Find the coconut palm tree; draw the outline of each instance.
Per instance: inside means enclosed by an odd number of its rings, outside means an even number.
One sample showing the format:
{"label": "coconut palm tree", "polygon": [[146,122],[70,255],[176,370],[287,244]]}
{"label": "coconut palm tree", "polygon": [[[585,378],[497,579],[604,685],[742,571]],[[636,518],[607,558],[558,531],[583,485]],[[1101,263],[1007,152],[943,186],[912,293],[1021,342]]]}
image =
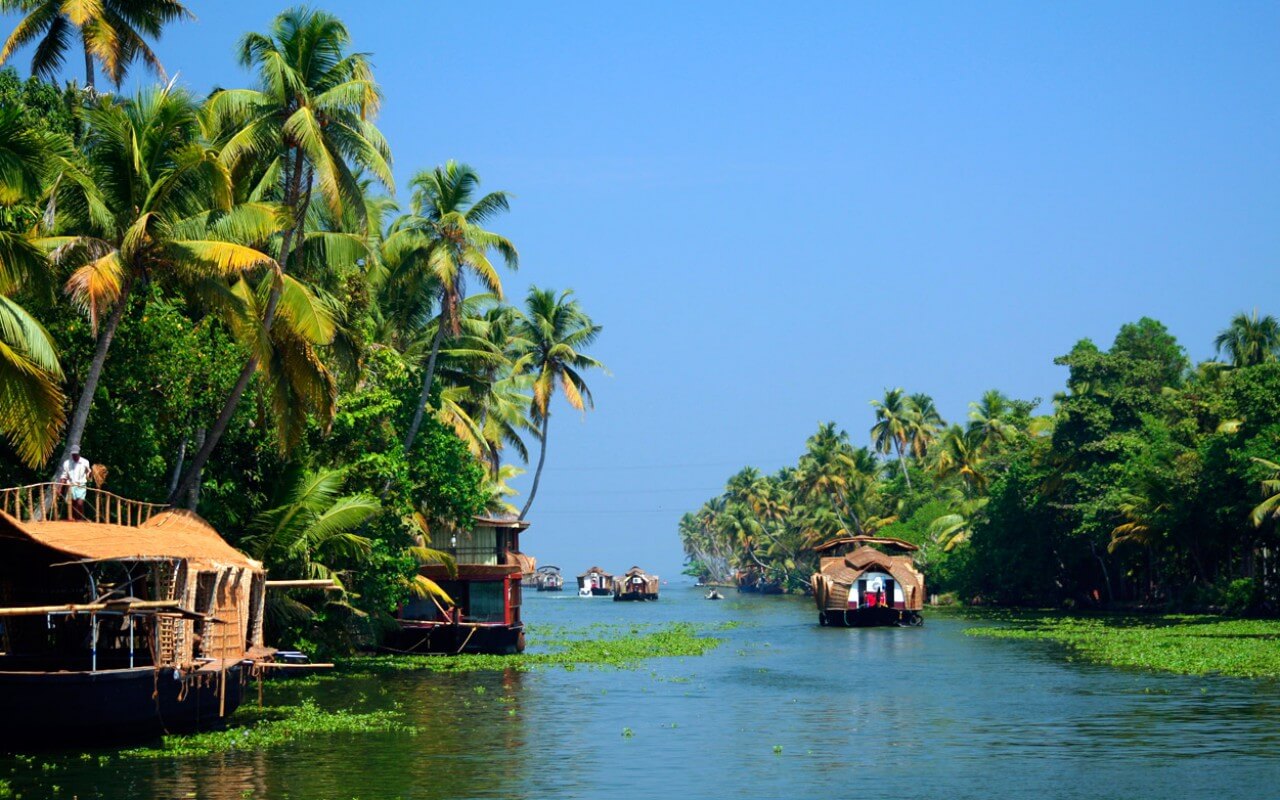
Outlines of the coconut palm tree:
{"label": "coconut palm tree", "polygon": [[1262,503],[1255,507],[1251,513],[1251,520],[1256,527],[1260,527],[1268,518],[1280,519],[1280,463],[1254,457],[1253,461],[1271,471],[1271,476],[1261,482],[1261,490],[1265,497]]}
{"label": "coconut palm tree", "polygon": [[276,498],[269,509],[260,513],[248,526],[248,534],[242,543],[245,550],[281,576],[306,579],[323,578],[334,580],[340,585],[343,572],[370,552],[373,542],[355,532],[365,521],[379,511],[378,500],[366,495],[341,495],[344,473],[340,470],[323,469],[315,472],[294,468],[282,477]]}
{"label": "coconut palm tree", "polygon": [[185,91],[166,87],[147,89],[130,100],[118,102],[103,97],[85,111],[87,169],[97,188],[92,202],[60,208],[58,228],[70,230],[70,234],[42,238],[55,264],[72,271],[65,290],[87,314],[97,339],[69,424],[64,455],[80,443],[111,344],[134,291],[148,280],[190,285],[205,279],[228,279],[273,263],[268,255],[240,242],[264,239],[278,228],[273,210],[259,206],[233,206],[230,174],[214,152],[201,142],[197,103]]}
{"label": "coconut palm tree", "polygon": [[1017,428],[1008,420],[1013,410],[1009,400],[1002,392],[992,389],[985,392],[980,401],[970,403],[968,430],[976,435],[976,445],[987,453],[1000,444],[1010,441],[1017,434]]}
{"label": "coconut palm tree", "polygon": [[886,391],[882,400],[872,400],[871,404],[875,410],[876,421],[871,430],[872,441],[877,451],[886,454],[892,451],[896,453],[908,490],[912,489],[904,451],[908,444],[917,416],[910,397],[900,387]]}
{"label": "coconut palm tree", "polygon": [[1241,312],[1233,317],[1228,328],[1219,333],[1215,340],[1215,348],[1218,353],[1226,352],[1233,366],[1239,368],[1274,361],[1280,356],[1280,323],[1274,315],[1259,317],[1256,308],[1251,316]]}
{"label": "coconut palm tree", "polygon": [[86,86],[92,91],[95,86],[95,59],[115,86],[119,87],[132,63],[139,60],[164,79],[164,68],[146,41],[147,37],[159,39],[165,25],[175,21],[194,18],[184,5],[176,0],[0,0],[0,11],[21,14],[21,19],[0,50],[0,64],[5,63],[15,50],[31,42],[37,42],[31,61],[32,74],[51,80],[56,76],[73,44],[73,38],[78,32],[84,55]]}
{"label": "coconut palm tree", "polygon": [[545,462],[551,402],[558,383],[570,406],[582,412],[594,405],[591,393],[581,373],[592,368],[605,369],[601,362],[581,351],[594,343],[603,328],[595,324],[572,297],[572,290],[566,290],[558,295],[552,290],[544,290],[532,285],[526,299],[524,335],[532,344],[532,358],[528,368],[535,376],[533,387],[533,417],[540,425],[540,454],[530,492],[519,518],[524,520],[535,497]]}
{"label": "coconut palm tree", "polygon": [[964,483],[978,493],[986,492],[987,479],[982,470],[982,453],[984,449],[983,429],[972,427],[966,430],[957,425],[952,425],[946,430],[941,438],[936,461],[937,478],[941,481],[953,476],[961,477]]}
{"label": "coconut palm tree", "polygon": [[[356,171],[363,169],[388,189],[393,189],[389,146],[370,119],[381,100],[366,55],[348,52],[350,37],[346,28],[334,15],[304,8],[291,8],[275,18],[269,34],[249,33],[240,41],[240,63],[258,68],[259,89],[218,90],[207,100],[207,127],[217,134],[220,162],[237,174],[258,174],[263,194],[280,198],[286,217],[278,247],[278,266],[262,309],[261,329],[270,335],[284,297],[293,252],[303,237],[314,189],[336,216],[352,215],[358,218],[366,213],[366,196]],[[171,503],[190,489],[223,435],[264,355],[253,350],[204,442],[170,495]]]}
{"label": "coconut palm tree", "polygon": [[[0,230],[0,433],[12,443],[23,462],[34,467],[44,462],[55,447],[65,421],[64,397],[60,387],[63,375],[53,342],[45,328],[10,296],[23,289],[50,285],[49,266],[31,231]],[[19,109],[0,109],[0,211],[35,202],[47,185],[55,141],[21,124]]]}
{"label": "coconut palm tree", "polygon": [[460,334],[466,273],[474,274],[499,300],[502,292],[501,281],[488,255],[496,251],[512,270],[518,267],[518,251],[508,239],[483,227],[492,217],[509,209],[507,193],[498,190],[476,198],[480,183],[479,175],[468,165],[450,161],[443,166],[417,173],[410,182],[413,189],[411,212],[395,222],[383,245],[383,256],[389,271],[388,285],[429,285],[435,288],[439,320],[424,370],[421,392],[402,445],[407,453],[415,443],[429,398],[440,348],[445,337]]}
{"label": "coconut palm tree", "polygon": [[909,431],[909,449],[917,459],[924,458],[929,448],[936,439],[939,431],[945,427],[945,423],[937,409],[933,397],[924,393],[915,393],[910,396],[911,405],[915,412]]}

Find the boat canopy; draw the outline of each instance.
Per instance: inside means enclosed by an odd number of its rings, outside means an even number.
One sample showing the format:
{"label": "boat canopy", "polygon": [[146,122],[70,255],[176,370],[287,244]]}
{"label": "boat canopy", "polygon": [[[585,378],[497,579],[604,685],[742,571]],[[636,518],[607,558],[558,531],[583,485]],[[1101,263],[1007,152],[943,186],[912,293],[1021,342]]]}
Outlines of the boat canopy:
{"label": "boat canopy", "polygon": [[184,510],[167,510],[154,515],[138,526],[69,521],[23,521],[0,511],[0,539],[26,540],[66,555],[71,560],[96,561],[143,561],[163,559],[186,560],[196,566],[209,565],[247,568],[256,572],[262,572],[262,565],[231,546],[205,521],[195,513]]}
{"label": "boat canopy", "polygon": [[815,548],[816,551],[821,552],[832,550],[844,545],[878,545],[907,552],[917,551],[921,549],[916,545],[901,539],[890,537],[881,537],[861,535],[857,536],[843,537],[830,540]]}

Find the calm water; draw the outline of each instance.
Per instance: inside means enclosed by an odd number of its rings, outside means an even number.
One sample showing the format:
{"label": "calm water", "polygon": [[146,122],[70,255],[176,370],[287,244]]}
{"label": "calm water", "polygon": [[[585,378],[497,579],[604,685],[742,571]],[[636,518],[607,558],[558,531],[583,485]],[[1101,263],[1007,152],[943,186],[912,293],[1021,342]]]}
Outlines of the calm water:
{"label": "calm water", "polygon": [[741,627],[722,633],[726,644],[702,658],[653,660],[634,672],[582,669],[520,673],[422,674],[335,681],[316,687],[268,686],[269,698],[290,702],[307,695],[332,708],[384,708],[401,701],[424,733],[318,737],[276,749],[181,761],[111,763],[103,767],[77,753],[25,762],[0,758],[0,772],[24,798],[330,798],[599,798],[631,785],[646,798],[894,796],[956,798],[1260,798],[1280,795],[1280,683],[1216,678],[1188,678],[1133,672],[1068,662],[1053,645],[965,637],[961,630],[980,622],[951,613],[931,613],[924,629],[819,629],[810,601],[730,595],[724,602],[708,602],[693,588],[670,586],[659,603],[629,604],[566,595],[527,595],[526,618],[534,623],[582,627],[595,622],[740,621]]}

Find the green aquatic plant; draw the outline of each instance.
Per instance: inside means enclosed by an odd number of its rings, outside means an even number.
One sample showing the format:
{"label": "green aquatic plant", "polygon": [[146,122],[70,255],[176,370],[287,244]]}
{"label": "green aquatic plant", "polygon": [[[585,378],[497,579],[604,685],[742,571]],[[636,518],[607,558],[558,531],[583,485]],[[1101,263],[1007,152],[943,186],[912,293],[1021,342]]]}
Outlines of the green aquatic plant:
{"label": "green aquatic plant", "polygon": [[[393,655],[361,656],[340,660],[339,667],[344,671],[369,672],[402,672],[423,671],[448,672],[502,671],[506,670],[527,671],[537,668],[556,667],[571,671],[583,664],[599,668],[631,669],[651,658],[700,656],[720,645],[723,640],[700,633],[710,627],[686,623],[674,623],[663,627],[595,625],[573,631],[545,628],[548,637],[537,642],[551,651],[508,655],[468,654],[454,655]],[[713,628],[722,631],[725,625]]]}
{"label": "green aquatic plant", "polygon": [[247,712],[239,722],[223,730],[176,736],[165,736],[159,745],[122,750],[116,755],[126,759],[147,759],[204,756],[239,750],[250,751],[273,747],[308,736],[340,734],[358,734],[393,731],[415,734],[418,729],[405,723],[400,712],[395,710],[358,713],[347,710],[330,711],[320,708],[310,698],[298,706],[275,707],[259,712]]}
{"label": "green aquatic plant", "polygon": [[1280,620],[1243,620],[1201,615],[1166,615],[1146,618],[1124,617],[1070,617],[1054,615],[1020,615],[1011,616],[1009,625],[970,628],[965,631],[967,635],[994,638],[1051,641],[1066,646],[1072,654],[1102,664],[1194,675],[1216,674],[1237,677],[1280,678]]}

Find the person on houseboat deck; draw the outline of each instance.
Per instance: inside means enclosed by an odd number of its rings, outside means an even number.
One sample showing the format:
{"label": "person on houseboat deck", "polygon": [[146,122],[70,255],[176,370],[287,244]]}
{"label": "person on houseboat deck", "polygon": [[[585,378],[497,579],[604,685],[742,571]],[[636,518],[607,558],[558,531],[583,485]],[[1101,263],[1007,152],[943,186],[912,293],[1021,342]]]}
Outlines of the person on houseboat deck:
{"label": "person on houseboat deck", "polygon": [[72,502],[73,519],[84,520],[84,502],[87,492],[87,482],[91,472],[91,465],[88,460],[80,455],[80,448],[77,444],[71,448],[69,458],[63,462],[57,483],[70,486]]}

